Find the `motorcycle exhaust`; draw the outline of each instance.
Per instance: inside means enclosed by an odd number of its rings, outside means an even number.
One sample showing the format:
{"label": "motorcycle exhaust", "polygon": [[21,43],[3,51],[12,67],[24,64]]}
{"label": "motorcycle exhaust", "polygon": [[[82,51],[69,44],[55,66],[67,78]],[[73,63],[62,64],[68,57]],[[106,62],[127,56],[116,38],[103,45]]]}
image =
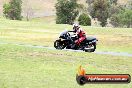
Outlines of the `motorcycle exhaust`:
{"label": "motorcycle exhaust", "polygon": [[91,50],[95,48],[93,47],[89,48],[85,48],[85,50]]}

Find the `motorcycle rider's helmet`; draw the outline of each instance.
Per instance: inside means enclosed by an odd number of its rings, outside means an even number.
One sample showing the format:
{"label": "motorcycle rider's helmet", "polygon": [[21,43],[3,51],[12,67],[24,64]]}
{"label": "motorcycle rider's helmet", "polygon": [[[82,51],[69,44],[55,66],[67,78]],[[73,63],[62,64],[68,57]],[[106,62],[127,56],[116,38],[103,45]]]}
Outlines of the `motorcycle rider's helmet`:
{"label": "motorcycle rider's helmet", "polygon": [[73,24],[73,31],[76,32],[78,32],[76,31],[80,28],[78,24]]}

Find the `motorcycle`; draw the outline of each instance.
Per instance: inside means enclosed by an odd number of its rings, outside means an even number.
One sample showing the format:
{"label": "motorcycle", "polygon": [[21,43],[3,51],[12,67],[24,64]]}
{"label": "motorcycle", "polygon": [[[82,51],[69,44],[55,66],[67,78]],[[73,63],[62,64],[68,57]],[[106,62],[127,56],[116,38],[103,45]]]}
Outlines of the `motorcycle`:
{"label": "motorcycle", "polygon": [[73,47],[72,47],[74,43],[74,41],[78,39],[78,36],[76,35],[72,35],[69,33],[71,32],[66,30],[64,31],[60,34],[59,39],[57,39],[54,43],[54,47],[57,49],[61,50],[65,48],[68,49],[78,50],[82,50],[86,52],[94,52],[96,49],[96,45],[98,40],[96,38],[92,37],[88,37],[82,42],[77,46]]}

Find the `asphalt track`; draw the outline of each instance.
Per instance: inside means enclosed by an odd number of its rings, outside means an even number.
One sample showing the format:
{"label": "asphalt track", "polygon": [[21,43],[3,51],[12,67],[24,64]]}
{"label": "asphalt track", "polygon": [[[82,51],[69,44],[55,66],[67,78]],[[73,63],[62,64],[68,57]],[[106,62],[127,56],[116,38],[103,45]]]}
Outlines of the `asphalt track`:
{"label": "asphalt track", "polygon": [[[92,52],[98,54],[107,55],[120,56],[132,57],[132,54],[124,52],[110,52],[98,51],[94,51],[96,52]],[[14,43],[10,43],[0,42],[0,44],[4,45],[2,44],[8,44],[20,46],[28,47],[39,48],[43,48],[53,50],[57,50],[53,47],[43,46],[38,45],[24,44]],[[62,50],[64,51],[77,52],[83,52],[85,51],[78,50],[64,49]]]}

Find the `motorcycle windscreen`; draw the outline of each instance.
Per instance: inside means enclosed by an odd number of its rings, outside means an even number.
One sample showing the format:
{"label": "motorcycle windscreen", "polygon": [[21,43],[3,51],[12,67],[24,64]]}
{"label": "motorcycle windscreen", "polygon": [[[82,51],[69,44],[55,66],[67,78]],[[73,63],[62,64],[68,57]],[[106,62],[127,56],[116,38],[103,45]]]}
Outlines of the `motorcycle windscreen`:
{"label": "motorcycle windscreen", "polygon": [[68,31],[64,30],[66,31],[61,32],[60,34],[60,38],[67,39],[67,35]]}

